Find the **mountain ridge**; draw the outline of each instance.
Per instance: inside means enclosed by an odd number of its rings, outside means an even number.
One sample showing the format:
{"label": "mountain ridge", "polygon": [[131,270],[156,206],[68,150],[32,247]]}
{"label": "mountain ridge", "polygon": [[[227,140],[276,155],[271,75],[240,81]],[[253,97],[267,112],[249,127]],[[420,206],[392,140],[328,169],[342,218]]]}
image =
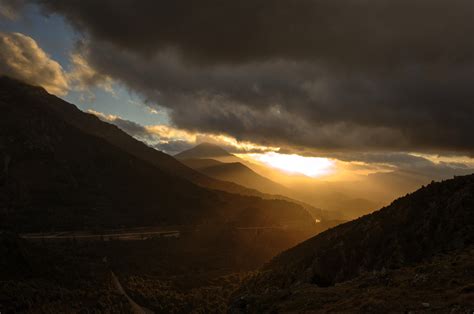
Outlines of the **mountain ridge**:
{"label": "mountain ridge", "polygon": [[224,158],[230,160],[233,162],[238,162],[240,159],[227,151],[218,145],[207,142],[203,142],[187,150],[181,152],[173,156],[178,159],[188,159],[195,158],[204,159],[208,158],[209,159]]}
{"label": "mountain ridge", "polygon": [[208,177],[231,184],[235,184],[257,192],[257,195],[265,198],[270,197],[286,200],[294,202],[306,208],[312,214],[315,219],[322,220],[332,220],[340,215],[331,213],[310,204],[303,199],[298,197],[298,193],[260,174],[243,160],[230,153],[218,145],[209,143],[202,143],[192,148],[175,155],[182,163]]}
{"label": "mountain ridge", "polygon": [[190,167],[203,173],[208,176],[215,178],[222,181],[227,181],[231,182],[266,193],[271,194],[280,195],[291,194],[288,188],[265,177],[260,175],[241,162],[221,162],[211,159],[194,159],[181,159],[182,162]]}
{"label": "mountain ridge", "polygon": [[[133,138],[115,125],[103,121],[93,114],[83,112],[74,105],[67,102],[53,95],[48,94],[42,87],[35,87],[40,94],[48,98],[43,104],[47,106],[58,114],[70,124],[86,133],[102,138],[110,143],[140,159],[147,161],[169,175],[175,176],[179,176],[200,186],[209,189],[227,192],[228,193],[245,195],[269,200],[278,199],[303,205],[302,202],[293,200],[288,197],[263,193],[257,190],[239,185],[233,182],[218,180],[210,177],[185,165],[176,159],[141,142]],[[0,80],[17,81],[4,76]],[[313,207],[305,203],[304,207]],[[229,155],[233,156],[224,150],[219,149]],[[215,148],[215,144],[208,144]]]}
{"label": "mountain ridge", "polygon": [[[75,106],[50,95],[43,88],[35,87],[2,76],[0,80],[0,105],[2,112],[0,142],[0,156],[5,165],[0,173],[0,191],[2,227],[38,230],[46,228],[76,228],[100,226],[139,225],[154,223],[186,223],[212,217],[217,220],[240,220],[239,215],[252,207],[261,214],[265,213],[273,223],[290,216],[312,222],[309,214],[299,205],[282,200],[264,200],[257,197],[232,194],[222,191],[206,189],[179,176],[172,176],[173,168],[163,171],[164,164],[159,162],[161,169],[148,160],[137,157],[139,151],[148,152],[150,148],[132,138],[116,128],[80,111]],[[186,171],[194,172],[169,156],[157,152],[145,156],[162,156]],[[103,133],[98,137],[94,133],[108,130],[114,134],[112,144]],[[127,151],[127,145],[132,146],[132,154]],[[136,215],[137,208],[142,214]]]}

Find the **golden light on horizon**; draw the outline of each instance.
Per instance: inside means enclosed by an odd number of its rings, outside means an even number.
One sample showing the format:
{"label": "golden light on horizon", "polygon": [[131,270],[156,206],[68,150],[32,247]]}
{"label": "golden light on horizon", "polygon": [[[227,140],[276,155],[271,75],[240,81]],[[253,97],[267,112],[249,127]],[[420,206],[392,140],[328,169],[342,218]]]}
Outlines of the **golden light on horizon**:
{"label": "golden light on horizon", "polygon": [[291,174],[297,174],[315,178],[331,174],[335,171],[335,162],[331,159],[319,157],[307,157],[294,154],[282,154],[274,152],[268,152],[263,154],[249,154],[249,157],[268,166],[285,172]]}

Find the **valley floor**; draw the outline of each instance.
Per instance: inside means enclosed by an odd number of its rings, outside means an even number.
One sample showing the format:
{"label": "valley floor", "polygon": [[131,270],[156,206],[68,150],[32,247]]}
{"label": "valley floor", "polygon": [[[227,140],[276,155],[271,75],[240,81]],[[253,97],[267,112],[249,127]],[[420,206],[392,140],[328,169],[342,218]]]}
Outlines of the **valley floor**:
{"label": "valley floor", "polygon": [[[249,275],[278,252],[295,244],[300,238],[291,239],[283,230],[261,230],[257,232],[214,230],[183,233],[178,237],[155,237],[136,240],[120,237],[105,241],[91,241],[89,233],[85,241],[65,234],[30,235],[22,239],[12,234],[0,236],[0,299],[0,313],[55,313],[59,312],[76,313],[130,313],[132,301],[156,313],[188,313],[192,311],[203,313],[225,313],[231,295]],[[116,288],[118,279],[126,294]],[[128,235],[130,229],[123,232]]]}
{"label": "valley floor", "polygon": [[223,313],[229,311],[236,313],[338,312],[379,313],[421,313],[425,312],[448,313],[471,313],[474,309],[474,247],[438,256],[432,260],[410,267],[366,273],[352,280],[324,288],[308,284],[300,284],[285,290],[263,291],[257,295],[246,294],[244,288],[239,289],[237,300],[232,296],[243,282],[257,274],[255,270],[273,255],[274,251],[263,252],[258,245],[265,246],[264,241],[244,250],[222,238],[209,243],[210,238],[190,241],[186,239],[162,238],[142,241],[74,242],[23,243],[17,250],[8,245],[11,252],[20,251],[20,255],[10,254],[9,268],[4,268],[0,285],[0,312],[5,313],[17,312],[40,313],[64,312],[81,313],[129,313],[131,309],[129,300],[116,288],[111,271],[115,274],[127,295],[139,305],[157,313],[173,313],[206,312]]}

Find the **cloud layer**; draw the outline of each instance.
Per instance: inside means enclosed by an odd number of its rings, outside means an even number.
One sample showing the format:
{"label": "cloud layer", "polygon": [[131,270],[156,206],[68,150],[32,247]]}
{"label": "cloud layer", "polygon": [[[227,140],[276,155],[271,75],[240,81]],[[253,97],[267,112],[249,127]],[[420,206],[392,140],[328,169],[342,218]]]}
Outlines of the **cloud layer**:
{"label": "cloud layer", "polygon": [[115,115],[109,115],[89,109],[88,113],[93,114],[103,121],[111,123],[115,125],[130,135],[152,147],[165,152],[171,155],[174,155],[204,142],[216,144],[232,153],[261,153],[277,151],[279,147],[263,146],[257,145],[253,143],[243,141],[239,141],[232,137],[216,134],[193,132],[163,124],[144,126],[134,122]]}
{"label": "cloud layer", "polygon": [[[388,178],[392,180],[396,177],[402,177],[412,184],[422,184],[434,179],[439,180],[448,178],[454,175],[464,175],[474,172],[474,160],[467,158],[443,157],[427,155],[423,156],[406,153],[353,153],[328,153],[321,155],[329,160],[337,161],[337,174],[355,174],[360,173],[371,178]],[[144,126],[114,115],[107,115],[90,109],[88,112],[95,115],[104,121],[114,124],[127,133],[155,148],[173,155],[193,147],[201,142],[208,142],[216,144],[232,153],[240,154],[253,162],[259,162],[280,152],[286,158],[299,158],[306,160],[301,156],[297,157],[290,155],[292,151],[281,150],[277,147],[269,147],[259,146],[251,143],[239,142],[234,138],[218,135],[190,132],[165,125]]]}
{"label": "cloud layer", "polygon": [[0,32],[0,74],[6,74],[34,85],[41,85],[49,92],[58,95],[66,95],[69,88],[67,76],[60,64],[50,58],[37,44],[31,37],[18,33],[6,33]]}
{"label": "cloud layer", "polygon": [[17,19],[21,10],[25,3],[25,1],[23,0],[0,0],[0,18],[4,18],[9,20],[13,20]]}
{"label": "cloud layer", "polygon": [[317,151],[410,151],[467,154],[474,154],[474,126],[471,121],[474,114],[474,90],[471,85],[474,80],[474,42],[468,38],[474,31],[473,2],[468,0],[388,0],[374,1],[346,0],[340,1],[318,0],[287,1],[283,0],[201,1],[142,1],[122,0],[118,6],[115,1],[73,0],[36,0],[48,11],[64,15],[86,38],[87,46],[82,54],[96,71],[120,81],[152,102],[169,108],[172,120],[177,126],[195,132],[223,133],[237,138],[262,144]]}
{"label": "cloud layer", "polygon": [[77,91],[90,98],[95,97],[91,91],[91,87],[98,87],[113,94],[113,80],[107,76],[97,72],[94,68],[90,66],[85,58],[78,53],[70,53],[70,71],[66,71],[60,64],[49,56],[38,44],[34,39],[21,33],[10,33],[0,32],[0,75],[7,75],[26,82],[30,84],[44,87],[48,92],[60,96],[64,96],[71,90]]}
{"label": "cloud layer", "polygon": [[418,61],[423,63],[456,58],[460,60],[472,57],[473,42],[464,39],[465,35],[473,32],[472,13],[474,5],[470,0],[384,0],[380,1],[356,0],[331,1],[325,0],[302,0],[289,2],[285,0],[252,0],[230,1],[211,0],[193,1],[180,0],[170,1],[145,1],[123,0],[119,2],[111,0],[96,1],[92,0],[37,0],[50,10],[63,14],[78,28],[89,32],[94,38],[112,43],[121,48],[140,53],[145,56],[164,49],[175,48],[187,59],[212,63],[245,63],[270,59],[315,60],[364,68],[382,66]]}

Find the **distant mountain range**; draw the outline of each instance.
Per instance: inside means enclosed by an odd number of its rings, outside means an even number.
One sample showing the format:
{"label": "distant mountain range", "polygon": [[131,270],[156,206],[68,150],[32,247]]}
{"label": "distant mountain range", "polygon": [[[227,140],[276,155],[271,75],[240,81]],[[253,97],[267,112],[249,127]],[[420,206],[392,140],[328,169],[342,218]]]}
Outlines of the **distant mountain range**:
{"label": "distant mountain range", "polygon": [[265,224],[283,224],[285,220],[299,221],[303,224],[312,224],[314,220],[303,207],[289,200],[277,200],[270,196],[232,183],[216,180],[189,168],[172,157],[149,147],[128,135],[116,127],[78,109],[73,105],[47,93],[44,89],[28,85],[3,76],[0,80],[0,147],[0,228],[22,231],[80,228],[94,228],[162,224],[180,224],[199,223],[212,221],[241,223],[258,225],[264,222],[249,220],[248,210],[253,210],[255,219],[265,217]]}
{"label": "distant mountain range", "polygon": [[201,143],[195,147],[175,155],[178,159],[186,165],[210,177],[224,181],[233,182],[242,186],[257,190],[264,193],[285,195],[289,197],[292,192],[287,188],[257,173],[246,165],[243,160],[230,153],[216,145],[208,143]]}
{"label": "distant mountain range", "polygon": [[[298,202],[307,208],[316,218],[320,218],[345,220],[357,218],[370,212],[377,208],[376,204],[366,199],[351,197],[336,189],[329,189],[325,187],[323,182],[305,180],[308,182],[296,189],[289,188],[270,179],[258,173],[256,169],[261,169],[262,166],[253,164],[234,155],[217,145],[210,143],[202,143],[192,148],[175,155],[180,161],[189,167],[207,176],[218,180],[236,184],[266,194],[281,196],[285,199],[289,199]],[[332,209],[328,210],[318,208],[317,204],[324,204]]]}
{"label": "distant mountain range", "polygon": [[305,202],[299,197],[298,193],[257,173],[257,172],[250,168],[249,163],[242,159],[232,154],[215,144],[203,142],[190,149],[175,155],[182,163],[195,170],[207,176],[220,181],[232,183],[245,187],[263,194],[266,197],[278,198],[298,203],[304,207],[318,220],[332,220],[339,215],[331,213],[315,207]]}
{"label": "distant mountain range", "polygon": [[302,206],[312,214],[315,219],[322,220],[332,220],[331,224],[340,223],[334,218],[339,218],[339,214],[334,214],[311,205],[298,198],[298,193],[257,173],[250,167],[246,161],[230,153],[218,145],[204,142],[199,144],[192,148],[175,155],[183,164],[211,178],[224,182],[233,183],[250,189],[262,193],[264,198],[277,198],[294,202]]}
{"label": "distant mountain range", "polygon": [[[301,312],[322,310],[323,306],[334,305],[335,312],[350,309],[364,312],[364,307],[370,305],[365,311],[377,312],[377,308],[383,312],[384,305],[373,301],[374,298],[383,298],[388,295],[395,297],[404,295],[401,299],[382,301],[393,305],[384,308],[394,310],[395,306],[405,310],[433,307],[438,304],[440,312],[449,311],[457,304],[463,304],[458,308],[468,310],[470,305],[474,308],[472,300],[474,273],[472,261],[474,245],[474,174],[438,183],[433,183],[407,196],[394,201],[391,205],[371,214],[328,230],[278,255],[236,293],[232,307],[234,312]],[[450,300],[439,300],[436,291],[445,291],[455,289]],[[346,299],[353,289],[360,289],[358,298]],[[455,299],[464,293],[471,293],[471,299]],[[368,300],[360,300],[361,292]],[[456,267],[457,271],[451,271],[449,267]]]}

